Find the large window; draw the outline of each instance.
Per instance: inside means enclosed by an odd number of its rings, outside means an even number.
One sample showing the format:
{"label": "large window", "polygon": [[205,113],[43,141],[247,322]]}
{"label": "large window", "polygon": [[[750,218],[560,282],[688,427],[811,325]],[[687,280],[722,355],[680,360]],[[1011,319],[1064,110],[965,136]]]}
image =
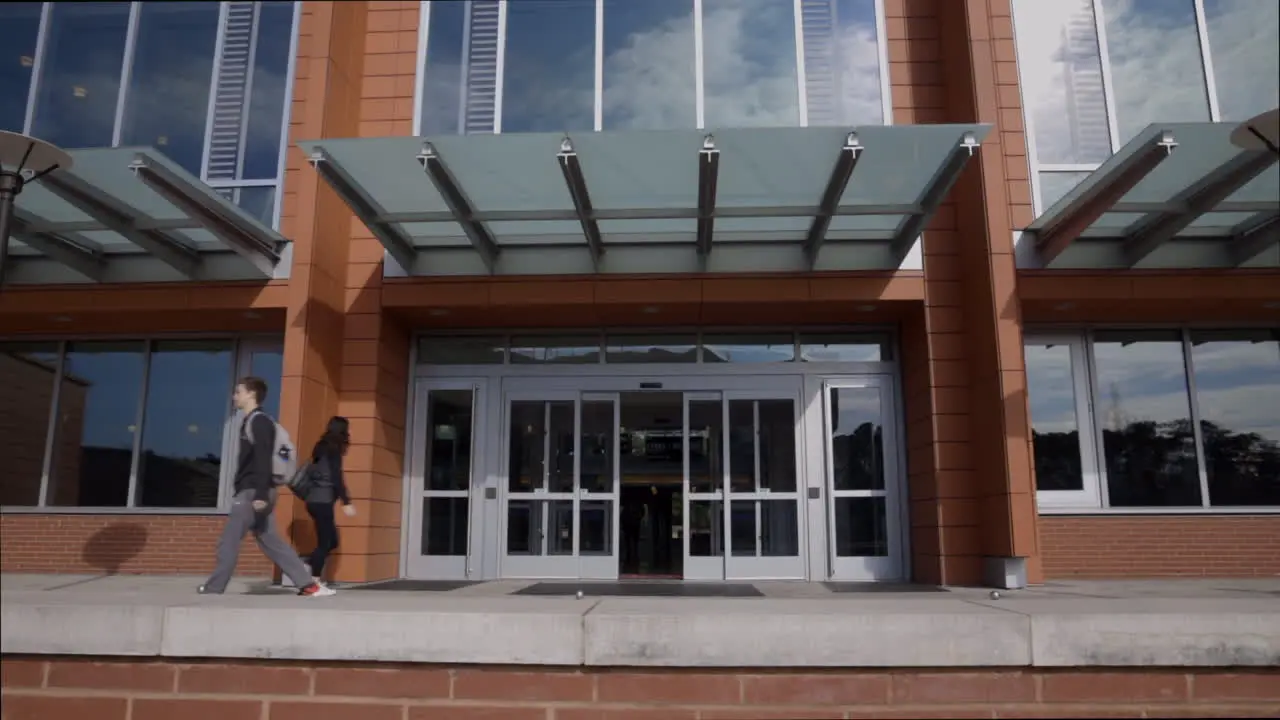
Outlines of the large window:
{"label": "large window", "polygon": [[187,2],[87,2],[7,3],[0,6],[0,41],[8,58],[0,64],[0,129],[23,131],[69,149],[120,146],[150,146],[158,150],[266,224],[273,225],[278,217],[297,4],[291,1],[219,3]]}
{"label": "large window", "polygon": [[877,124],[890,122],[881,0],[493,0],[449,1],[423,2],[422,27],[425,36],[418,127],[421,134],[802,126]]}
{"label": "large window", "polygon": [[1280,74],[1280,3],[1264,0],[1061,0],[1049,3],[1038,0],[1013,0],[1016,41],[1024,106],[1029,130],[1033,179],[1041,212],[1052,205],[1147,125],[1154,122],[1241,121],[1280,104],[1280,89],[1274,79]]}
{"label": "large window", "polygon": [[266,410],[278,413],[281,344],[278,340],[184,339],[77,340],[62,342],[0,342],[0,447],[7,469],[0,477],[0,504],[7,509],[23,507],[188,510],[212,510],[219,507],[233,469],[226,461],[234,452],[231,394],[237,375],[253,374],[264,378],[269,386]]}
{"label": "large window", "polygon": [[1086,333],[1026,338],[1025,351],[1037,485],[1041,507],[1074,510],[1109,508],[1128,511],[1160,509],[1181,511],[1205,508],[1280,508],[1280,330],[1099,330]]}

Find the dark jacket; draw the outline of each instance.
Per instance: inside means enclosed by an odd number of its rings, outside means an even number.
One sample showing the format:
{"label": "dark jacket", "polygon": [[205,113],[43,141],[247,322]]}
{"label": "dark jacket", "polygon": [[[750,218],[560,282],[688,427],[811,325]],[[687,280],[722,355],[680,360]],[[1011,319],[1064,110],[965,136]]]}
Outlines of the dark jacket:
{"label": "dark jacket", "polygon": [[[254,490],[254,500],[269,501],[274,486],[272,468],[272,455],[275,442],[275,424],[265,412],[255,410],[246,416],[240,427],[239,453],[234,481],[234,489],[237,494],[247,490]],[[252,442],[245,428],[252,422]]]}
{"label": "dark jacket", "polygon": [[313,450],[312,461],[315,472],[313,485],[306,495],[306,502],[331,504],[340,499],[344,505],[351,504],[343,476],[343,455],[341,449],[320,441]]}

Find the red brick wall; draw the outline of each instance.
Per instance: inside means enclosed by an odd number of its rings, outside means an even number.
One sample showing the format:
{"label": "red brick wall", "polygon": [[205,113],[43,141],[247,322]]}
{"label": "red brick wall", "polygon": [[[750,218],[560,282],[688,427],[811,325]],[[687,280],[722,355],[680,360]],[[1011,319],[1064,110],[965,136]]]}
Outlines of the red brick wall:
{"label": "red brick wall", "polygon": [[[45,572],[98,574],[112,572],[158,574],[185,574],[200,575],[213,571],[215,546],[224,520],[222,516],[200,516],[40,515],[12,514],[0,516],[0,551],[4,572]],[[252,539],[246,539],[236,574],[247,577],[270,577],[272,566],[256,547]]]}
{"label": "red brick wall", "polygon": [[1222,516],[1208,517],[1186,516],[1046,516],[1040,518],[1040,537],[1046,578],[1133,578],[1189,576],[1218,577],[1280,577],[1280,516]]}
{"label": "red brick wall", "polygon": [[1101,670],[1096,672],[994,671],[927,671],[739,672],[522,670],[421,666],[258,663],[188,664],[22,658],[9,656],[3,662],[3,720],[168,720],[181,717],[190,720],[437,720],[712,720],[785,718],[1150,717],[1273,717],[1280,712],[1280,670],[1242,672],[1135,670]]}

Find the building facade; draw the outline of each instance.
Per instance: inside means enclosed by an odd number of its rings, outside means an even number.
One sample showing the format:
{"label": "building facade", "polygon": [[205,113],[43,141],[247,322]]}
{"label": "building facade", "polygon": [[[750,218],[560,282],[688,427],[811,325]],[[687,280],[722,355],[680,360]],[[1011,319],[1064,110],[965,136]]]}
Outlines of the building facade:
{"label": "building facade", "polygon": [[[1047,5],[1036,0],[471,0],[467,2],[9,3],[0,8],[0,41],[17,56],[0,68],[0,129],[30,133],[70,150],[76,162],[22,192],[0,296],[0,498],[4,571],[202,573],[210,568],[236,449],[230,394],[236,376],[260,375],[272,386],[267,406],[307,449],[331,414],[351,418],[347,476],[359,513],[343,523],[335,579],[619,578],[843,580],[1012,585],[1066,577],[1241,576],[1280,574],[1280,180],[1275,155],[1230,144],[1235,125],[1279,104],[1278,6],[1257,0],[1073,0]],[[304,508],[286,496],[276,510],[301,549],[313,541]],[[240,571],[266,575],[267,561],[247,551]]]}

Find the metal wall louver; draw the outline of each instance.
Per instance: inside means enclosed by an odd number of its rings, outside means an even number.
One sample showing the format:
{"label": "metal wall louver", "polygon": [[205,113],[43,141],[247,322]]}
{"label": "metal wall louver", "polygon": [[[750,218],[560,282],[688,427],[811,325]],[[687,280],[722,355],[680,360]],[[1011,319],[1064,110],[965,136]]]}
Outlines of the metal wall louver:
{"label": "metal wall louver", "polygon": [[215,78],[213,111],[206,180],[229,180],[238,179],[242,170],[247,136],[254,59],[260,14],[260,4],[255,2],[227,2],[226,6],[223,44]]}

